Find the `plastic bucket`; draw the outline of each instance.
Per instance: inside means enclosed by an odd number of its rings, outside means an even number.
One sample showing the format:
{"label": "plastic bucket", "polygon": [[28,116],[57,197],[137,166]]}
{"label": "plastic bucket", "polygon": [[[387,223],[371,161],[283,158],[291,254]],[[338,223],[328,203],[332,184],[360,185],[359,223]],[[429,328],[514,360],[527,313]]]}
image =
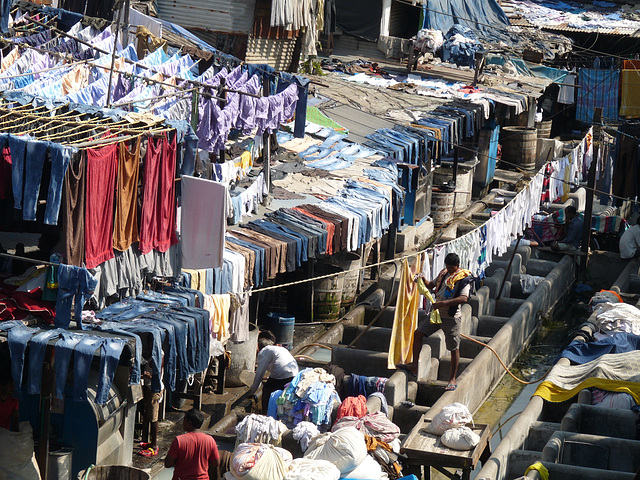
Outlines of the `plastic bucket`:
{"label": "plastic bucket", "polygon": [[61,448],[54,451],[50,451],[48,458],[49,459],[48,468],[47,480],[72,480],[72,462],[73,450],[68,448]]}
{"label": "plastic bucket", "polygon": [[295,321],[295,317],[287,315],[286,313],[274,312],[269,312],[267,316],[264,326],[273,332],[276,337],[276,341],[284,347],[288,349],[292,348],[293,344]]}
{"label": "plastic bucket", "polygon": [[334,275],[343,271],[341,267],[331,265],[319,264],[316,269],[315,276],[320,276],[334,274],[333,276],[315,281],[314,288],[313,320],[323,322],[332,322],[340,319],[340,309],[345,275]]}

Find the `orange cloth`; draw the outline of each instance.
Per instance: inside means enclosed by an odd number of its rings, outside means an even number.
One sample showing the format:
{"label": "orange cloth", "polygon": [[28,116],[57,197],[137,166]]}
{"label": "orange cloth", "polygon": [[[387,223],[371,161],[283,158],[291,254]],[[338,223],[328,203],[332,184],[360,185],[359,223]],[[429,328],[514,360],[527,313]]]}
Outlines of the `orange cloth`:
{"label": "orange cloth", "polygon": [[350,416],[360,418],[364,416],[368,413],[366,405],[366,398],[360,394],[358,397],[348,397],[343,401],[338,409],[337,416],[336,420],[346,416]]}
{"label": "orange cloth", "polygon": [[640,70],[632,69],[627,70],[622,70],[621,75],[621,99],[620,116],[630,118],[640,117]]}
{"label": "orange cloth", "polygon": [[4,72],[6,70],[20,57],[20,54],[17,46],[8,54],[3,58],[1,63],[0,66],[0,72]]}
{"label": "orange cloth", "polygon": [[79,65],[70,72],[62,77],[61,83],[63,96],[80,90],[84,88],[88,85],[89,69],[83,65]]}
{"label": "orange cloth", "polygon": [[133,150],[128,149],[126,142],[121,142],[118,147],[117,197],[113,236],[113,248],[122,251],[127,250],[131,244],[139,240],[138,215],[138,203],[137,199],[140,156],[140,139],[138,139]]}
{"label": "orange cloth", "polygon": [[326,226],[327,232],[327,241],[326,254],[330,256],[333,252],[333,240],[335,232],[335,225],[331,222],[322,218],[312,214],[305,210],[298,207],[293,207],[293,209],[301,213],[317,220],[321,222]]}
{"label": "orange cloth", "polygon": [[412,346],[414,333],[417,327],[420,293],[414,280],[415,274],[421,271],[422,259],[418,257],[414,266],[410,269],[407,259],[403,259],[398,295],[394,317],[394,321],[388,357],[388,369],[395,369],[398,363],[407,363],[411,362],[413,357]]}

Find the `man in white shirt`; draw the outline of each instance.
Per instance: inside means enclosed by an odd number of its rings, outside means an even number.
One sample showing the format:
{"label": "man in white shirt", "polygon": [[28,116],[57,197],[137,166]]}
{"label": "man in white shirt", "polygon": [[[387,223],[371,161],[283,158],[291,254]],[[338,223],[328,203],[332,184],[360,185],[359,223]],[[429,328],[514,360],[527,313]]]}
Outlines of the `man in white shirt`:
{"label": "man in white shirt", "polygon": [[258,341],[257,367],[254,381],[249,391],[249,395],[254,395],[258,388],[266,372],[270,371],[270,376],[263,386],[262,395],[262,413],[266,415],[271,394],[275,391],[283,389],[285,385],[291,382],[298,373],[298,366],[296,361],[287,349],[280,346],[276,346],[271,338],[262,337]]}
{"label": "man in white shirt", "polygon": [[636,221],[636,225],[629,228],[622,234],[619,244],[620,253],[620,257],[624,259],[628,259],[640,257],[640,215]]}

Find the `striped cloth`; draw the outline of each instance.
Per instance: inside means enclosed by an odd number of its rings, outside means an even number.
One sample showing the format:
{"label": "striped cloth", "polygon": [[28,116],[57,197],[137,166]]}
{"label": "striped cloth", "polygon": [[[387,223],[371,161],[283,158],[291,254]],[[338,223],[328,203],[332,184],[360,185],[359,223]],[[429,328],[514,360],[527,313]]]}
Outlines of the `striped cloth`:
{"label": "striped cloth", "polygon": [[585,69],[581,69],[579,73],[578,83],[580,87],[578,93],[576,119],[590,124],[593,120],[594,109],[600,106],[603,110],[603,119],[618,119],[618,106],[620,78],[620,70]]}

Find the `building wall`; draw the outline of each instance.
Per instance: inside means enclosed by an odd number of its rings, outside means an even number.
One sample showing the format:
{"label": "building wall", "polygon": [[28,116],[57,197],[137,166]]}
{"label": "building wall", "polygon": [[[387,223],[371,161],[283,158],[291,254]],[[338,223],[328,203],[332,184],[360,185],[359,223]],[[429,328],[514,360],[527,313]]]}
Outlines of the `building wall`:
{"label": "building wall", "polygon": [[176,23],[186,28],[195,28],[215,32],[249,35],[253,27],[256,0],[218,0],[214,3],[210,0],[157,0],[160,18]]}

